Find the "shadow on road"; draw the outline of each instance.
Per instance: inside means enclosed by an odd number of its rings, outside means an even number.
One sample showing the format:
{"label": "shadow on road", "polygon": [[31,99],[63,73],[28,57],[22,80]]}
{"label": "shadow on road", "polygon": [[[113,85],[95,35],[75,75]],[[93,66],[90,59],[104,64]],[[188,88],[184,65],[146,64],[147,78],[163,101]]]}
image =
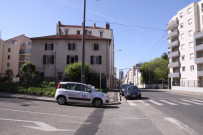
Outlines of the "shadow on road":
{"label": "shadow on road", "polygon": [[[91,104],[86,104],[72,103],[67,103],[66,106],[79,107],[83,107],[88,108],[86,107],[91,108],[97,108],[95,107]],[[121,108],[119,106],[115,105],[104,105],[101,107],[99,108],[108,109],[116,109]]]}
{"label": "shadow on road", "polygon": [[141,89],[141,92],[165,92],[167,91],[159,90],[158,89],[156,90],[145,89]]}

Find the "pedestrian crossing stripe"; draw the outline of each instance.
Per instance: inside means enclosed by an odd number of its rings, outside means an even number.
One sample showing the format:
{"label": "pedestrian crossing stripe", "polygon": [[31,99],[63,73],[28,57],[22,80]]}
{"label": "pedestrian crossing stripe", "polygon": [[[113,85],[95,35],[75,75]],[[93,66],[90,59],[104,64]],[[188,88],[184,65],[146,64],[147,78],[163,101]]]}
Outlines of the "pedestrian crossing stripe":
{"label": "pedestrian crossing stripe", "polygon": [[131,106],[136,106],[140,104],[147,106],[151,104],[154,104],[159,106],[164,105],[174,105],[172,106],[181,105],[193,105],[191,104],[199,105],[203,105],[203,101],[202,100],[192,99],[186,99],[172,100],[168,99],[170,100],[160,100],[162,99],[158,100],[153,100],[149,99],[151,100],[131,100],[125,101]]}

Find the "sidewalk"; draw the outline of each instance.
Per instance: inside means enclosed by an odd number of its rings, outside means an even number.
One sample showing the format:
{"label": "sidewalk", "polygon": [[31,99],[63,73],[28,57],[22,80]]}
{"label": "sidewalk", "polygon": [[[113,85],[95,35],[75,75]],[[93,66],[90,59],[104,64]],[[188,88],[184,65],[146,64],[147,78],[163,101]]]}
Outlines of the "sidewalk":
{"label": "sidewalk", "polygon": [[[56,102],[55,98],[54,97],[42,96],[36,95],[20,94],[6,93],[0,92],[0,97],[7,98],[12,98],[25,99],[32,100],[41,101],[52,102]],[[118,98],[118,93],[116,92],[108,92],[107,95],[108,95],[110,99],[110,103],[106,104],[109,105],[115,105],[120,104],[120,102]]]}

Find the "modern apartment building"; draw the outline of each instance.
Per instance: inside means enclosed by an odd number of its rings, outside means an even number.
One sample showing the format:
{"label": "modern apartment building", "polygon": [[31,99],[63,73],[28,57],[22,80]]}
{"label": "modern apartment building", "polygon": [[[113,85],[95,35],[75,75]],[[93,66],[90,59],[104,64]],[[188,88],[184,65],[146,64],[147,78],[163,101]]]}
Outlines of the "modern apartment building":
{"label": "modern apartment building", "polygon": [[12,78],[16,77],[17,74],[18,76],[20,69],[20,67],[27,62],[30,62],[31,52],[31,45],[32,43],[30,39],[24,35],[20,35],[20,36],[15,37],[5,41],[1,40],[0,49],[0,75],[1,77],[5,77],[6,76],[6,72],[9,71],[11,75],[10,77]]}
{"label": "modern apartment building", "polygon": [[168,66],[170,70],[170,72],[168,76],[169,78],[169,87],[172,89],[180,89],[180,90],[184,89],[193,90],[192,87],[194,88],[201,87],[203,86],[201,81],[203,78],[203,1],[201,0],[200,2],[196,3],[192,3],[186,7],[179,11],[177,13],[169,22],[167,26],[168,33],[168,37],[169,45],[168,43],[169,53],[168,55],[169,59],[169,64]]}
{"label": "modern apartment building", "polygon": [[[75,62],[82,62],[82,35],[83,33],[82,26],[68,25],[62,25],[60,21],[59,21],[56,27],[56,35],[47,36],[31,38],[32,40],[32,53],[31,62],[36,65],[36,70],[43,75],[45,79],[52,79],[63,80],[64,76],[64,71],[66,66]],[[90,72],[99,73],[105,73],[107,80],[107,87],[111,88],[113,84],[114,70],[114,50],[113,31],[107,22],[106,28],[96,27],[95,23],[93,27],[89,26],[86,26],[85,49],[85,63],[90,64]]]}

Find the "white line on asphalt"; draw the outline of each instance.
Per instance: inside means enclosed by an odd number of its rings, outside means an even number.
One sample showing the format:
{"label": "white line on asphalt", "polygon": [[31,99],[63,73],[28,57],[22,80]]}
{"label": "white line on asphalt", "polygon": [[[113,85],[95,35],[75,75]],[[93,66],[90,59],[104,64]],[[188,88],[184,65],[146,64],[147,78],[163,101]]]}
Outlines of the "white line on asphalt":
{"label": "white line on asphalt", "polygon": [[181,129],[185,130],[186,131],[190,134],[193,135],[197,135],[198,134],[195,130],[191,128],[187,125],[181,122],[174,118],[168,117],[164,117],[164,119],[171,123],[175,124],[177,126]]}
{"label": "white line on asphalt", "polygon": [[165,103],[166,103],[170,105],[177,105],[177,104],[164,100],[158,100]]}
{"label": "white line on asphalt", "polygon": [[127,103],[131,106],[138,106],[133,102],[131,102],[127,101]]}
{"label": "white line on asphalt", "polygon": [[182,99],[180,100],[187,102],[188,102],[199,105],[203,105],[202,103],[198,103],[193,101]]}
{"label": "white line on asphalt", "polygon": [[137,118],[131,117],[133,118],[104,118],[102,119],[107,119],[107,120],[111,119],[115,119],[126,120],[144,120],[149,118]]}
{"label": "white line on asphalt", "polygon": [[65,117],[74,117],[86,119],[86,117],[75,116],[71,115],[62,115],[58,114],[46,113],[36,112],[26,111],[18,110],[10,109],[0,108],[0,110],[11,111],[16,112],[29,113],[39,114],[48,115],[56,116]]}
{"label": "white line on asphalt", "polygon": [[149,106],[150,104],[143,102],[145,101],[139,100],[137,101],[144,105]]}
{"label": "white line on asphalt", "polygon": [[157,105],[164,105],[153,100],[148,100],[148,101],[153,103]]}
{"label": "white line on asphalt", "polygon": [[202,100],[192,99],[191,100],[198,102],[202,102],[203,104],[203,101]]}
{"label": "white line on asphalt", "polygon": [[174,100],[170,100],[172,101],[180,104],[187,105],[191,105],[191,104],[179,101]]}

